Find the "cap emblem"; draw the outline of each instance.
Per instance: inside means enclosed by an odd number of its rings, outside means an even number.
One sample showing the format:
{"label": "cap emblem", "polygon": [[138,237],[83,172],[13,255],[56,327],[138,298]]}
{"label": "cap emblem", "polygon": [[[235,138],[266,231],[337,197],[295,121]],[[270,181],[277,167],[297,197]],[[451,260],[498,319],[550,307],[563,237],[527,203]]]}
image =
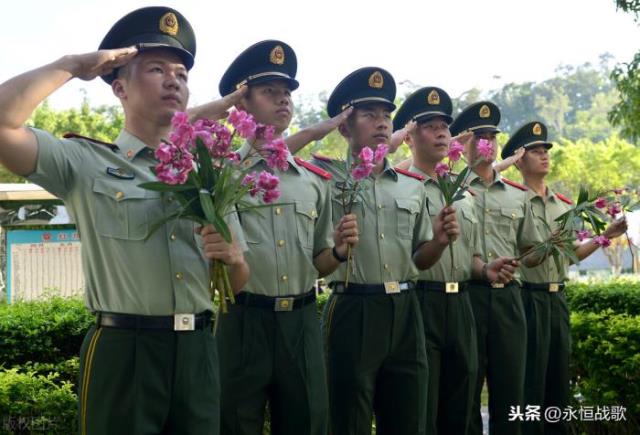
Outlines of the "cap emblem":
{"label": "cap emblem", "polygon": [[542,134],[542,128],[540,124],[538,123],[537,123],[533,126],[532,131],[534,135],[539,136]]}
{"label": "cap emblem", "polygon": [[428,95],[427,100],[428,104],[431,105],[439,105],[440,103],[440,97],[437,91],[436,90],[432,90]]}
{"label": "cap emblem", "polygon": [[269,57],[269,59],[271,63],[276,65],[280,65],[284,64],[285,60],[285,55],[283,47],[279,45],[276,45],[271,51]]}
{"label": "cap emblem", "polygon": [[375,71],[375,72],[371,74],[368,80],[368,83],[369,87],[377,89],[381,89],[384,85],[384,80],[383,76],[380,71]]}
{"label": "cap emblem", "polygon": [[489,118],[491,114],[491,112],[490,108],[486,105],[482,105],[479,111],[479,114],[480,118]]}
{"label": "cap emblem", "polygon": [[175,14],[171,12],[167,12],[160,18],[159,25],[159,30],[164,33],[173,36],[177,35],[179,28],[178,20]]}

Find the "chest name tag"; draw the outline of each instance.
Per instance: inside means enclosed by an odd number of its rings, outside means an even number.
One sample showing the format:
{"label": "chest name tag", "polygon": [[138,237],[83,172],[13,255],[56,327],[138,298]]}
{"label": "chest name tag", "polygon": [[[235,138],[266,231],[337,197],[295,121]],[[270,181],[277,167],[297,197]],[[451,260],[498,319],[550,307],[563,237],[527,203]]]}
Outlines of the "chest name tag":
{"label": "chest name tag", "polygon": [[116,178],[121,179],[131,180],[135,178],[135,174],[133,173],[127,172],[120,168],[117,168],[107,167],[107,171],[106,169],[107,174]]}

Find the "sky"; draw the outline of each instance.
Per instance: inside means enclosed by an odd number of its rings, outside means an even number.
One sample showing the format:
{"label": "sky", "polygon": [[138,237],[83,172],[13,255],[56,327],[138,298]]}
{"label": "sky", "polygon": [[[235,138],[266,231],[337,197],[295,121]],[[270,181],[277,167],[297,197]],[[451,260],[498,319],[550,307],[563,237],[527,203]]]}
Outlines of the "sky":
{"label": "sky", "polygon": [[[292,0],[179,1],[63,0],[52,2],[22,0],[3,3],[3,23],[0,27],[0,83],[23,72],[51,62],[66,54],[94,51],[112,24],[125,14],[139,7],[163,4],[178,9],[192,23],[197,39],[196,63],[190,74],[191,104],[201,104],[218,97],[218,82],[227,66],[247,47],[263,39],[280,39],[290,44],[297,53],[299,89],[296,94],[312,98],[322,91],[330,92],[345,75],[362,66],[379,66],[392,72],[402,94],[409,84],[440,86],[455,98],[474,86],[486,90],[498,88],[509,82],[542,81],[553,76],[559,64],[577,65],[587,62],[597,63],[600,54],[610,52],[618,62],[629,61],[640,48],[640,28],[630,15],[616,10],[614,0],[440,0],[397,0],[393,1],[331,0],[316,1]],[[55,108],[78,107],[86,91],[92,105],[118,104],[108,85],[98,79],[88,83],[75,79],[51,96],[50,101]]]}

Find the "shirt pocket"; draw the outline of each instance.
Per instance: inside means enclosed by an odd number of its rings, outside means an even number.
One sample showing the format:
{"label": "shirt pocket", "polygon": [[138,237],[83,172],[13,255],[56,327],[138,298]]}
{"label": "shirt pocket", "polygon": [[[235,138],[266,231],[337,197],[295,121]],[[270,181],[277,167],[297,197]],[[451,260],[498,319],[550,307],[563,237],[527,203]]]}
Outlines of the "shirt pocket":
{"label": "shirt pocket", "polygon": [[502,234],[508,234],[509,239],[513,239],[516,235],[516,232],[519,224],[523,217],[523,211],[519,208],[515,208],[503,207],[498,210],[499,212],[496,218],[496,223],[498,231]]}
{"label": "shirt pocket", "polygon": [[419,212],[419,201],[408,198],[398,198],[395,200],[396,208],[397,233],[398,237],[406,239],[412,239],[417,216]]}
{"label": "shirt pocket", "polygon": [[127,240],[142,240],[146,238],[150,227],[155,222],[149,222],[150,208],[160,201],[160,193],[143,189],[130,182],[100,179],[95,179],[93,185],[96,219],[95,218],[96,231],[102,236]]}
{"label": "shirt pocket", "polygon": [[298,239],[304,248],[312,249],[314,242],[314,234],[315,222],[318,216],[317,212],[316,203],[309,201],[295,201],[294,208],[295,206],[295,217]]}

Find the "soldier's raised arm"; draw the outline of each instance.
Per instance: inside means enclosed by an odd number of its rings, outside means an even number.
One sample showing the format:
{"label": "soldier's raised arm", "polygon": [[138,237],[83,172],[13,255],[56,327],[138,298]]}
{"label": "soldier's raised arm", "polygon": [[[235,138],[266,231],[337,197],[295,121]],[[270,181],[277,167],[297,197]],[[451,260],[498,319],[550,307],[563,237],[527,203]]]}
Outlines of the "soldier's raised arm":
{"label": "soldier's raised arm", "polygon": [[38,150],[37,140],[33,132],[23,125],[42,101],[68,81],[76,77],[87,81],[127,64],[137,53],[135,46],[117,49],[104,50],[78,55],[67,55],[49,64],[14,77],[0,85],[0,163],[12,172],[22,176],[30,175],[35,169]]}

